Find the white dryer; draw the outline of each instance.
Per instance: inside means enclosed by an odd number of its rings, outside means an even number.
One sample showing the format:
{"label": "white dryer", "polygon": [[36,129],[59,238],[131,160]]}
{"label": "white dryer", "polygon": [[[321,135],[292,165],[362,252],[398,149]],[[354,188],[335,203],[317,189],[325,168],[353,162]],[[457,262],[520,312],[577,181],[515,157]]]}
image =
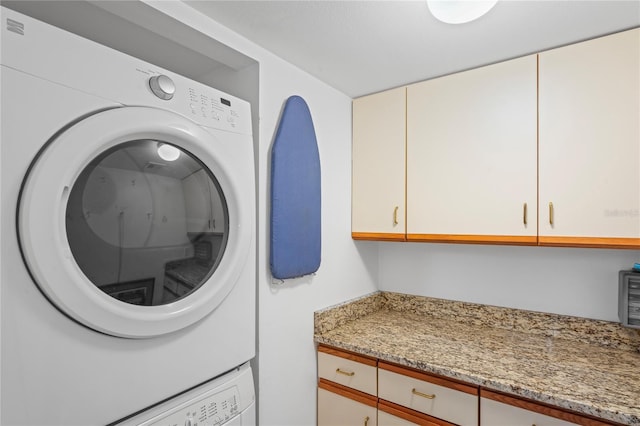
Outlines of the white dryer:
{"label": "white dryer", "polygon": [[1,424],[84,425],[113,423],[231,370],[255,356],[255,180],[250,104],[237,98],[2,7],[1,38],[1,255],[0,259],[1,345]]}

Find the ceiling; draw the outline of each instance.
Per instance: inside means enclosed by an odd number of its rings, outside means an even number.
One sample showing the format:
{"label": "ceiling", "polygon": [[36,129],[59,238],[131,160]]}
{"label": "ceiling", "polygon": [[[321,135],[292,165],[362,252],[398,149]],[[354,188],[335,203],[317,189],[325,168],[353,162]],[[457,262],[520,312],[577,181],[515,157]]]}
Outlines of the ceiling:
{"label": "ceiling", "polygon": [[528,54],[630,28],[640,26],[640,0],[613,1],[581,0],[555,1],[549,0],[527,1],[502,0],[485,16],[469,24],[452,25],[437,21],[429,12],[425,1],[255,1],[185,0],[187,4],[351,97],[355,97]]}

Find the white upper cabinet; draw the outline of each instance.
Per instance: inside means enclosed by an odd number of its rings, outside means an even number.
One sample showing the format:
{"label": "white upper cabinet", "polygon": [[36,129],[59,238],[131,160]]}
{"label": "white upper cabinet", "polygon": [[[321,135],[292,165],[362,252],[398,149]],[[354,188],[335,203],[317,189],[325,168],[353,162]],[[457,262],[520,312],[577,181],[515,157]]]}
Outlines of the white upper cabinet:
{"label": "white upper cabinet", "polygon": [[352,235],[354,239],[405,240],[405,117],[405,87],[359,98],[353,101],[352,184]]}
{"label": "white upper cabinet", "polygon": [[537,96],[537,57],[533,55],[407,86],[407,236],[408,240],[533,244],[537,243],[537,125],[536,118]]}
{"label": "white upper cabinet", "polygon": [[640,28],[544,52],[539,55],[539,149],[540,245],[610,246],[640,247]]}
{"label": "white upper cabinet", "polygon": [[353,103],[353,154],[352,237],[358,239],[626,248],[640,248],[640,28],[631,30],[552,50],[467,71],[356,99]]}

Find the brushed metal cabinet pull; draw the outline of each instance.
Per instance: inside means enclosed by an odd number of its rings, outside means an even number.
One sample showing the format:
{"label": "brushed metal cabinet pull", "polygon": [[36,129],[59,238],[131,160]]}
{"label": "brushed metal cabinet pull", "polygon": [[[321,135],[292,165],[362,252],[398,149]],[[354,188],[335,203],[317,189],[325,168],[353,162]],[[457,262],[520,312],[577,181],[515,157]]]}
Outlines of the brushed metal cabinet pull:
{"label": "brushed metal cabinet pull", "polygon": [[393,214],[393,224],[394,226],[398,225],[398,214],[399,206],[395,206]]}
{"label": "brushed metal cabinet pull", "polygon": [[367,426],[368,424],[369,418],[370,420],[369,416],[366,416],[364,420],[364,426]]}
{"label": "brushed metal cabinet pull", "polygon": [[429,399],[433,399],[437,396],[434,394],[427,394],[417,391],[414,387],[412,390],[412,394],[425,398]]}
{"label": "brushed metal cabinet pull", "polygon": [[527,223],[527,203],[524,203],[523,208],[523,223],[526,227]]}
{"label": "brushed metal cabinet pull", "polygon": [[344,375],[351,377],[355,375],[355,372],[350,372],[342,370],[339,368],[337,368],[336,371],[336,373]]}
{"label": "brushed metal cabinet pull", "polygon": [[554,207],[552,202],[549,202],[549,222],[552,227],[554,224]]}

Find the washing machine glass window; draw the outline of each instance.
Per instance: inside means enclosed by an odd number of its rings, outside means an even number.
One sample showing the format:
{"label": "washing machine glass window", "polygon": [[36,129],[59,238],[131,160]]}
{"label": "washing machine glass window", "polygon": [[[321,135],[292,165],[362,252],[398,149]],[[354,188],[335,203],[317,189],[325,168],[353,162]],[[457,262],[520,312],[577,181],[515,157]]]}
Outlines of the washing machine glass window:
{"label": "washing machine glass window", "polygon": [[[171,303],[196,291],[215,271],[224,253],[228,234],[228,211],[225,197],[215,176],[203,163],[185,150],[164,141],[150,140],[135,140],[116,145],[94,158],[81,173],[71,188],[66,209],[66,233],[73,258],[90,281],[103,292],[126,303],[147,306]],[[163,286],[154,285],[159,276]]]}
{"label": "washing machine glass window", "polygon": [[199,321],[214,311],[233,289],[247,262],[252,239],[252,210],[244,200],[253,177],[237,170],[240,135],[211,131],[178,114],[154,108],[125,106],[101,111],[77,121],[56,134],[34,158],[24,179],[19,198],[17,217],[18,240],[23,259],[34,281],[45,296],[64,314],[94,330],[119,337],[146,338],[181,330]]}

